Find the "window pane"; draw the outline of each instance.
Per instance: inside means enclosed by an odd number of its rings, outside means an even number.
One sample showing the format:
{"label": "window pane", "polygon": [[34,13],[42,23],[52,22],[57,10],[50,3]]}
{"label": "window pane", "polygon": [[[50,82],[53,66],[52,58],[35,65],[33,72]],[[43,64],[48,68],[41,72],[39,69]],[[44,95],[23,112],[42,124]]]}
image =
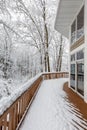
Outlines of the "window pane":
{"label": "window pane", "polygon": [[82,63],[78,63],[77,66],[77,89],[80,94],[84,95],[84,64]]}
{"label": "window pane", "polygon": [[75,20],[72,25],[71,28],[71,42],[72,44],[75,40],[76,34],[76,20]]}
{"label": "window pane", "polygon": [[75,61],[75,54],[74,54],[72,55],[71,56],[71,61]]}
{"label": "window pane", "polygon": [[84,59],[84,50],[80,50],[82,51],[77,52],[77,60]]}
{"label": "window pane", "polygon": [[77,17],[77,38],[78,38],[84,35],[84,5]]}
{"label": "window pane", "polygon": [[75,64],[71,64],[71,78],[70,76],[71,79],[70,84],[73,89],[75,89]]}

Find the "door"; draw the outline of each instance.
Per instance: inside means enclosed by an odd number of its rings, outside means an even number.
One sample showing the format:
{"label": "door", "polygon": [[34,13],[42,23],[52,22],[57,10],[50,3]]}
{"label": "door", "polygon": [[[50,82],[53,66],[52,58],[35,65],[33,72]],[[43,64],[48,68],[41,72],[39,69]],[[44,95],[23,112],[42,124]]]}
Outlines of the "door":
{"label": "door", "polygon": [[82,95],[84,95],[84,62],[78,62],[77,65],[77,91]]}
{"label": "door", "polygon": [[75,64],[71,64],[71,68],[70,81],[70,85],[74,90],[75,88]]}

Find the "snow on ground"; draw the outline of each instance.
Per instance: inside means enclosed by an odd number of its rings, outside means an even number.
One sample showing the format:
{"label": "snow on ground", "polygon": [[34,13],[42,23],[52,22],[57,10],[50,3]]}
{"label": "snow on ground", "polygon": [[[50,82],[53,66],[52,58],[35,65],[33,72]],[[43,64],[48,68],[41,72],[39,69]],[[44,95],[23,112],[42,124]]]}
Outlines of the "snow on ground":
{"label": "snow on ground", "polygon": [[10,95],[11,87],[7,82],[6,80],[2,79],[0,79],[0,99],[3,97]]}
{"label": "snow on ground", "polygon": [[[43,82],[31,107],[20,129],[21,130],[85,130],[78,125],[78,124],[82,125],[85,129],[87,129],[85,119],[83,119],[81,114],[80,114],[78,109],[73,106],[74,105],[70,103],[65,100],[66,94],[63,90],[63,84],[68,80],[63,78],[61,79],[46,80],[44,81]],[[73,112],[76,111],[76,113]],[[78,123],[75,123],[76,122]]]}

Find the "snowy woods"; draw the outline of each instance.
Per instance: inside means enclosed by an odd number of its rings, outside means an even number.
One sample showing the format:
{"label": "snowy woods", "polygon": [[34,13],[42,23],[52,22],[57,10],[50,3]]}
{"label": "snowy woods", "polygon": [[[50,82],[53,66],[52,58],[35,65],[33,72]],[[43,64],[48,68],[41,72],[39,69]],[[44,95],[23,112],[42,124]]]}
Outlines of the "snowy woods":
{"label": "snowy woods", "polygon": [[[57,1],[55,0],[0,0],[0,76],[1,84],[0,88],[2,92],[0,96],[1,98],[3,92],[8,96],[11,92],[12,88],[14,88],[13,86],[17,87],[17,85],[26,81],[30,78],[41,72],[60,71],[64,71],[68,69],[68,43],[67,39],[66,39],[55,31],[54,28],[55,17],[57,8]],[[3,86],[3,90],[2,89]]]}

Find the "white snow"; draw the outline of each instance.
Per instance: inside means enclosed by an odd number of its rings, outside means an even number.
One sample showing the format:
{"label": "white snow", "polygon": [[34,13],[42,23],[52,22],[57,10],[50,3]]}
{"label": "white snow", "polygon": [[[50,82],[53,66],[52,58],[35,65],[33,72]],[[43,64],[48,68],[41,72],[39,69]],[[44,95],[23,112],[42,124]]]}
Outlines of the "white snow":
{"label": "white snow", "polygon": [[[82,118],[82,116],[79,111],[73,104],[68,101],[68,99],[66,100],[67,95],[66,94],[63,90],[63,84],[69,80],[65,78],[61,78],[59,79],[47,80],[43,81],[43,82],[31,107],[20,129],[21,130],[82,130],[87,129],[87,125],[86,124],[85,119]],[[82,125],[84,128],[84,129],[79,126],[78,124]],[[75,123],[76,122],[78,123]]]}
{"label": "white snow", "polygon": [[[19,86],[15,86],[11,87],[12,83],[11,85],[9,84],[4,80],[0,80],[0,97],[1,95],[0,104],[0,114],[1,116],[4,112],[4,111],[8,110],[6,109],[9,108],[14,101],[19,97],[21,97],[19,96],[23,94],[21,93],[24,93],[34,82],[35,81],[43,74],[38,74],[38,75],[33,78],[32,78],[27,82],[24,84]],[[10,92],[10,94],[7,94],[7,92]]]}

